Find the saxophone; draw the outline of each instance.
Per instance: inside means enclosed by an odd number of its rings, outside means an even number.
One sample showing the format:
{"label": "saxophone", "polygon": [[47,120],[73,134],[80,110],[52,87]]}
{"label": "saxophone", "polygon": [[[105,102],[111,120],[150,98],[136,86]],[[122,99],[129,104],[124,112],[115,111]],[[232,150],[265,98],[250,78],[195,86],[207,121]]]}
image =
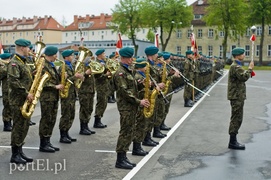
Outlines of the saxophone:
{"label": "saxophone", "polygon": [[71,85],[72,83],[73,85],[73,82],[69,80],[66,81],[66,76],[65,78],[66,70],[66,66],[65,61],[60,61],[62,62],[61,71],[61,84],[64,85],[64,89],[61,91],[60,92],[60,97],[63,98],[67,98],[68,96],[69,89]]}
{"label": "saxophone", "polygon": [[42,55],[36,62],[36,73],[34,77],[34,80],[31,86],[29,93],[30,93],[34,95],[34,98],[32,102],[30,102],[27,100],[26,99],[21,109],[21,112],[24,117],[28,119],[31,117],[37,104],[45,83],[49,78],[50,76],[48,72],[45,72],[42,76],[42,71],[45,60],[45,59]]}
{"label": "saxophone", "polygon": [[150,66],[148,62],[142,62],[148,65],[146,65],[146,70],[145,74],[146,76],[145,80],[144,95],[144,99],[148,99],[150,103],[150,105],[147,109],[147,107],[144,107],[143,112],[143,113],[146,118],[150,118],[153,114],[155,105],[155,101],[158,94],[159,93],[156,88],[154,89],[150,92],[150,90],[149,86],[151,81],[150,76]]}
{"label": "saxophone", "polygon": [[167,63],[164,61],[163,62],[162,78],[162,82],[165,83],[165,87],[162,91],[162,92],[164,95],[167,94],[169,87],[171,83],[171,81],[169,80],[167,80],[167,68],[166,67]]}

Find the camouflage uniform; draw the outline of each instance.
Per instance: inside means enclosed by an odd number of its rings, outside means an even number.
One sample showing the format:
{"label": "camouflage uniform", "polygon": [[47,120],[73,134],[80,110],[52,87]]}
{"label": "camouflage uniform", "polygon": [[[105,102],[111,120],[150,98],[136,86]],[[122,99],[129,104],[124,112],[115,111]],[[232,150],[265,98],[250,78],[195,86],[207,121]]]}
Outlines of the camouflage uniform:
{"label": "camouflage uniform", "polygon": [[13,127],[11,135],[11,146],[21,146],[24,144],[24,140],[28,132],[30,119],[23,117],[20,109],[23,105],[26,99],[32,84],[33,80],[31,71],[29,67],[25,64],[27,59],[17,54],[11,59],[11,61],[8,65],[8,77],[7,75],[8,85],[10,90],[9,95],[9,101],[11,108],[12,111]]}
{"label": "camouflage uniform", "polygon": [[239,61],[235,60],[232,64],[229,71],[228,80],[228,100],[230,100],[231,108],[231,119],[229,129],[229,134],[238,134],[238,131],[241,126],[243,118],[243,111],[244,101],[246,98],[246,87],[245,82],[250,78],[252,70],[248,69],[250,70],[245,71],[241,66]]}
{"label": "camouflage uniform", "polygon": [[55,88],[56,85],[60,84],[60,77],[55,67],[56,66],[52,66],[49,61],[45,60],[43,71],[48,73],[50,74],[50,78],[44,85],[43,90],[40,97],[41,118],[40,120],[39,131],[40,138],[50,137],[52,136],[52,132],[55,125],[58,110],[59,92],[60,91]]}
{"label": "camouflage uniform", "polygon": [[135,115],[137,112],[138,108],[140,104],[140,100],[137,98],[138,94],[137,88],[137,84],[134,78],[134,72],[126,67],[121,63],[120,64],[120,65],[114,76],[113,76],[116,89],[117,101],[117,106],[120,116],[120,128],[119,135],[116,148],[116,152],[119,153],[127,152],[132,141],[134,136],[134,132],[136,120],[136,116]]}
{"label": "camouflage uniform", "polygon": [[[68,131],[71,127],[75,117],[75,108],[76,96],[75,85],[73,84],[71,84],[68,93],[68,97],[66,98],[61,98],[61,116],[59,125],[59,129],[62,131]],[[66,65],[65,68],[67,75],[67,80],[69,80],[73,83],[76,79],[74,75],[74,67],[70,67],[68,64],[70,63],[67,61],[65,61]],[[59,74],[61,74],[61,72],[62,68],[59,68]]]}
{"label": "camouflage uniform", "polygon": [[[186,59],[184,65],[184,70],[183,74],[190,82],[192,85],[192,81],[194,80],[195,69],[195,65],[193,60],[191,59]],[[192,100],[192,89],[194,89],[190,86],[186,84],[184,90],[184,92],[183,97],[185,101]]]}

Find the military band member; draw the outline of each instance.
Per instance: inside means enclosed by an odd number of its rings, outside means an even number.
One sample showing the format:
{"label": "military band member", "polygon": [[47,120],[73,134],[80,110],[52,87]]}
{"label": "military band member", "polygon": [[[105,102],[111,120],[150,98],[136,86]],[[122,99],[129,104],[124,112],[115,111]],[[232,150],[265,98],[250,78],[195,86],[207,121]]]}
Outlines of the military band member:
{"label": "military band member", "polygon": [[12,124],[11,119],[12,121],[12,116],[10,107],[9,102],[8,93],[9,87],[8,89],[7,74],[7,67],[11,57],[11,54],[9,53],[2,53],[4,54],[0,54],[0,58],[2,62],[0,62],[0,79],[2,83],[2,94],[3,102],[2,119],[4,124],[3,131],[11,131],[12,129]]}
{"label": "military band member", "polygon": [[127,152],[132,141],[134,136],[134,131],[136,119],[135,113],[136,114],[139,106],[149,107],[149,101],[144,99],[142,100],[138,99],[137,93],[137,86],[136,82],[134,78],[134,73],[132,69],[131,71],[131,66],[133,61],[132,57],[134,53],[133,49],[129,47],[125,47],[119,51],[121,58],[120,66],[116,72],[113,77],[116,89],[117,99],[117,106],[120,116],[120,128],[119,135],[116,148],[117,156],[117,160],[115,166],[117,168],[127,169],[131,169],[137,165],[130,162],[126,156],[126,152]]}
{"label": "military band member", "polygon": [[[61,139],[60,137],[60,142],[63,143],[69,143],[77,141],[77,139],[70,137],[69,133],[68,132],[70,129],[73,123],[75,116],[75,110],[76,94],[75,87],[74,83],[76,79],[81,79],[83,82],[84,78],[84,75],[74,71],[74,67],[72,65],[72,60],[74,59],[73,52],[75,52],[71,49],[67,49],[62,52],[62,55],[64,59],[65,63],[65,67],[66,75],[67,75],[66,82],[68,81],[72,82],[69,88],[67,98],[61,98],[61,116],[59,125],[60,133]],[[58,74],[61,74],[62,68],[59,68],[60,73]]]}
{"label": "military band member", "polygon": [[59,90],[63,90],[64,86],[60,83],[60,76],[57,71],[55,66],[54,63],[57,57],[58,48],[54,46],[47,46],[44,53],[45,55],[45,61],[43,71],[44,72],[48,73],[50,76],[49,80],[45,82],[40,98],[41,117],[39,125],[40,146],[39,151],[44,152],[52,152],[59,151],[59,148],[52,145],[50,141],[55,124],[57,116],[58,109],[59,95]]}
{"label": "military band member", "polygon": [[[109,92],[108,99],[108,103],[114,103],[116,102],[115,95],[114,96],[115,89],[114,87],[112,78],[110,78],[109,81]],[[113,53],[109,55],[109,59],[116,61],[116,58],[115,53]]]}
{"label": "military band member", "polygon": [[88,62],[85,63],[85,68],[86,72],[84,75],[85,78],[79,90],[78,89],[78,94],[80,106],[79,112],[80,126],[80,130],[79,134],[85,135],[89,135],[97,133],[96,132],[92,130],[90,130],[88,125],[91,118],[91,115],[93,111],[94,98],[95,94],[95,85],[94,76],[90,74],[92,72],[91,71],[88,65],[90,63]]}
{"label": "military band member", "polygon": [[229,101],[230,99],[231,109],[231,118],[229,126],[229,130],[230,140],[228,146],[228,148],[233,149],[243,150],[245,149],[245,145],[241,144],[237,141],[237,137],[236,137],[241,126],[243,118],[243,112],[244,102],[246,98],[246,87],[245,82],[250,78],[253,71],[254,66],[254,62],[252,60],[250,63],[247,71],[246,71],[242,68],[241,63],[243,60],[245,56],[245,49],[241,48],[236,48],[232,50],[232,55],[234,59],[233,63],[232,63],[229,71],[228,80],[228,89],[227,96]]}
{"label": "military band member", "polygon": [[[187,52],[186,50],[186,55],[187,59],[185,61],[184,66],[184,70],[183,75],[190,81],[191,85],[194,80],[195,68],[196,67],[194,61],[194,52],[190,50],[188,50]],[[186,84],[184,88],[184,92],[183,96],[184,100],[184,107],[192,107],[194,103],[193,102],[193,89],[190,85]]]}
{"label": "military band member", "polygon": [[9,90],[9,101],[12,113],[13,125],[11,135],[11,139],[12,155],[10,161],[12,163],[20,164],[24,164],[27,162],[32,162],[33,160],[32,158],[28,157],[23,153],[22,148],[26,136],[28,132],[30,119],[24,117],[21,112],[21,108],[26,100],[32,102],[34,98],[33,94],[29,93],[33,80],[32,73],[28,65],[26,65],[27,60],[26,59],[30,51],[29,47],[31,43],[27,40],[23,39],[19,39],[15,41],[15,54],[8,65],[8,74],[7,78]]}
{"label": "military band member", "polygon": [[[94,75],[95,79],[96,96],[97,100],[95,108],[95,118],[93,127],[96,128],[106,128],[107,126],[108,125],[104,125],[101,121],[101,117],[102,118],[107,106],[107,101],[109,90],[109,81],[108,76],[112,76],[111,75],[110,71],[106,69],[104,73],[100,74],[96,74]],[[97,62],[99,62],[103,67],[106,64],[105,59],[106,58],[105,51],[104,49],[100,49],[96,51],[95,54],[97,57]]]}

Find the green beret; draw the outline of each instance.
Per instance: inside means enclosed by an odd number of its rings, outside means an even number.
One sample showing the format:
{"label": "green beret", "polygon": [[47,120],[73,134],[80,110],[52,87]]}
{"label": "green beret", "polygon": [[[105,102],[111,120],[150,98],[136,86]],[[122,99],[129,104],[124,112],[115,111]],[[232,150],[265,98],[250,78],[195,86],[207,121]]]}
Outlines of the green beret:
{"label": "green beret", "polygon": [[15,41],[15,44],[18,46],[27,47],[31,45],[31,42],[25,39],[19,39]]}
{"label": "green beret", "polygon": [[162,57],[163,55],[164,54],[159,52],[158,54],[158,58]]}
{"label": "green beret", "polygon": [[97,56],[105,52],[105,49],[100,49],[96,51],[95,54]]}
{"label": "green beret", "polygon": [[[135,64],[135,68],[144,68],[147,64],[148,63],[143,63],[142,62],[147,62],[145,58],[137,58]],[[141,63],[142,63],[143,64],[139,64]]]}
{"label": "green beret", "polygon": [[58,50],[58,48],[54,46],[49,46],[45,48],[44,54],[48,56],[52,56],[56,54],[57,54]]}
{"label": "green beret", "polygon": [[202,55],[202,52],[199,52],[199,55]]}
{"label": "green beret", "polygon": [[167,53],[163,54],[164,61],[165,60],[166,60],[170,58],[170,54],[168,53]]}
{"label": "green beret", "polygon": [[124,57],[128,57],[129,58],[133,57],[134,51],[134,49],[129,47],[125,47],[121,49],[120,50],[119,52],[120,56]]}
{"label": "green beret", "polygon": [[110,59],[114,57],[115,57],[115,53],[114,55],[113,53],[109,55],[109,57]]}
{"label": "green beret", "polygon": [[63,58],[70,56],[74,53],[74,50],[72,49],[66,49],[68,50],[64,50],[62,53]]}
{"label": "green beret", "polygon": [[237,47],[232,50],[232,55],[239,55],[244,54],[245,51],[246,50],[240,47]]}
{"label": "green beret", "polygon": [[186,55],[190,55],[190,54],[194,55],[194,52],[190,50],[187,50],[186,53]]}
{"label": "green beret", "polygon": [[155,46],[150,46],[145,49],[145,54],[148,55],[153,55],[158,53],[159,49]]}
{"label": "green beret", "polygon": [[29,49],[32,50],[33,49],[33,45],[31,44],[30,43]]}
{"label": "green beret", "polygon": [[0,54],[0,59],[4,59],[2,60],[8,59],[12,56],[11,55],[10,53],[2,53],[4,54]]}
{"label": "green beret", "polygon": [[4,53],[9,53],[9,51],[8,50],[4,50]]}

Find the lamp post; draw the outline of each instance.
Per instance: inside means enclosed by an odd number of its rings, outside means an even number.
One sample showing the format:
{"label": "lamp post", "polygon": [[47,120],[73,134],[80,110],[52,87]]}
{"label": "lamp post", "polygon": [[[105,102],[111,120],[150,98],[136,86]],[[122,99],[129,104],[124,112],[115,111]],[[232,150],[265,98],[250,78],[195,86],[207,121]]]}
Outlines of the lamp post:
{"label": "lamp post", "polygon": [[171,23],[176,25],[176,54],[177,52],[177,47],[178,37],[178,33],[177,35],[178,31],[178,25],[182,25],[182,22],[178,22],[178,23],[173,20],[172,19]]}

